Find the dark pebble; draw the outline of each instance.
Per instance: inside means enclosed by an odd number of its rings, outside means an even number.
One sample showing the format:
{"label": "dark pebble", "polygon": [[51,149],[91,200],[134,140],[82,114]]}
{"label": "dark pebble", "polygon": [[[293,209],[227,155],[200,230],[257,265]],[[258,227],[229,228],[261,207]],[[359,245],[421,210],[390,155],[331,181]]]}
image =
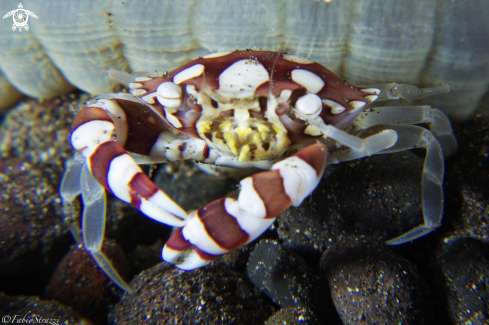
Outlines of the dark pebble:
{"label": "dark pebble", "polygon": [[489,177],[489,117],[478,116],[456,125],[455,130],[459,144],[458,152],[447,160],[445,183],[447,185],[444,223],[447,227],[445,242],[461,238],[470,237],[489,242],[489,187],[488,183]]}
{"label": "dark pebble", "polygon": [[75,325],[89,325],[90,322],[83,320],[74,310],[55,301],[45,300],[41,300],[37,297],[27,296],[23,296],[9,297],[0,292],[0,312],[2,324],[52,324]]}
{"label": "dark pebble", "polygon": [[252,285],[238,273],[216,262],[204,268],[191,271],[182,271],[167,263],[162,263],[139,274],[130,284],[135,289],[135,293],[131,294],[126,293],[120,301],[113,308],[109,317],[110,322],[117,324],[262,324],[274,311],[273,305],[267,298],[255,293]]}
{"label": "dark pebble", "polygon": [[69,220],[65,214],[58,193],[59,183],[64,170],[64,161],[73,154],[68,141],[71,122],[80,103],[88,99],[88,95],[77,94],[42,102],[26,100],[17,105],[3,117],[0,129],[0,243],[0,290],[13,294],[23,294],[38,295],[42,293],[57,263],[67,251],[71,241],[68,231]]}
{"label": "dark pebble", "polygon": [[229,192],[236,189],[237,181],[232,178],[227,178],[208,174],[198,169],[196,165],[188,161],[183,162],[161,164],[156,171],[153,180],[156,184],[186,211],[196,210],[217,199],[228,195]]}
{"label": "dark pebble", "polygon": [[[0,181],[0,205],[2,213],[0,232],[2,245],[0,253],[0,271],[11,275],[0,278],[0,290],[22,294],[42,294],[52,272],[47,265],[57,263],[56,256],[70,245],[66,226],[71,219],[70,215],[57,214],[61,210],[59,198],[55,194],[65,161],[73,152],[68,143],[71,122],[75,111],[89,95],[73,95],[65,98],[38,103],[32,100],[24,102],[5,115],[0,128],[0,162],[10,170],[3,169]],[[367,234],[380,241],[391,238],[422,222],[419,196],[423,155],[408,153],[378,156],[327,167],[324,178],[316,191],[306,199],[300,208],[292,208],[281,216],[275,226],[284,250],[292,249],[299,253],[309,267],[316,268],[324,251],[333,252],[346,236]],[[434,282],[430,277],[437,277],[441,284],[435,289],[435,314],[454,322],[460,310],[471,310],[472,316],[465,313],[459,322],[485,320],[474,316],[483,306],[480,299],[485,297],[482,284],[475,291],[471,288],[478,278],[467,275],[467,300],[451,293],[460,293],[464,273],[483,269],[486,260],[482,258],[478,264],[470,250],[479,252],[479,243],[459,245],[459,241],[471,237],[487,244],[489,237],[489,203],[486,183],[489,176],[489,118],[477,116],[456,126],[455,131],[460,145],[457,154],[447,159],[445,183],[445,213],[442,226],[432,233],[412,243],[391,248],[397,254],[401,254],[415,264],[429,282],[431,290]],[[109,208],[116,213],[109,213],[107,235],[117,240],[126,252],[133,252],[131,258],[143,251],[141,259],[135,258],[134,273],[155,263],[156,247],[150,248],[159,237],[164,243],[170,229],[141,215],[128,205],[114,199],[109,201]],[[216,179],[203,179],[196,184],[179,179],[182,172],[191,178],[194,174],[185,172],[185,167],[169,170],[172,176],[164,179],[162,183],[177,182],[175,199],[180,200],[190,193],[193,198],[188,203],[199,207],[213,199],[209,198],[195,199],[193,194],[213,192]],[[467,253],[467,266],[459,265],[457,269],[450,269],[446,252],[453,252],[456,256]],[[400,264],[392,259],[381,260],[386,270],[397,270]],[[365,265],[353,259],[351,269],[361,272]],[[439,273],[432,273],[435,260],[441,265]],[[27,206],[14,201],[24,197],[29,198]],[[235,264],[237,254],[223,258]],[[351,297],[342,304],[356,307]],[[460,281],[445,280],[445,273]],[[394,313],[398,307],[388,305],[393,308],[385,314]],[[276,238],[276,234],[269,231],[266,236]],[[28,185],[28,191],[16,183]],[[131,320],[128,306],[125,314]],[[37,197],[35,193],[49,193]]]}
{"label": "dark pebble", "polygon": [[278,311],[268,319],[265,323],[265,325],[285,325],[283,324],[292,325],[319,325],[324,323],[319,321],[309,309],[305,307],[286,307],[288,308],[283,308]]}
{"label": "dark pebble", "polygon": [[447,309],[447,320],[456,324],[489,324],[489,245],[489,192],[487,182],[489,178],[489,117],[477,115],[470,119],[459,124],[454,127],[459,143],[457,154],[447,160],[445,183],[447,184],[443,239],[435,255],[438,264],[436,271],[439,297],[442,307]]}
{"label": "dark pebble", "polygon": [[128,254],[129,267],[131,275],[135,275],[158,264],[162,261],[161,253],[164,243],[162,240],[158,240],[152,245],[139,245],[133,250]]}
{"label": "dark pebble", "polygon": [[255,286],[267,295],[277,304],[282,307],[305,307],[314,311],[317,316],[322,319],[327,320],[331,323],[338,320],[338,316],[332,304],[327,283],[316,275],[313,270],[309,268],[301,257],[296,253],[288,249],[283,249],[276,241],[266,240],[261,240],[251,253],[247,267],[247,272],[248,276]]}
{"label": "dark pebble", "polygon": [[314,192],[297,208],[291,208],[282,214],[277,220],[277,230],[280,240],[287,246],[297,251],[314,263],[320,259],[322,252],[326,251],[335,241],[352,234],[372,236],[384,240],[391,239],[418,225],[423,221],[420,207],[421,175],[423,159],[408,151],[393,154],[374,156],[340,164],[327,166],[322,180]]}
{"label": "dark pebble", "polygon": [[[99,268],[89,253],[84,249],[82,245],[74,245],[70,251],[60,263],[54,273],[47,289],[46,298],[57,300],[66,305],[71,307],[83,316],[92,320],[97,324],[105,324],[110,305],[118,301],[122,293],[107,277]],[[112,262],[116,269],[122,277],[128,280],[128,265],[126,257],[120,247],[112,240],[105,239],[103,247],[103,251]]]}
{"label": "dark pebble", "polygon": [[30,273],[47,264],[59,255],[58,249],[60,245],[65,244],[69,241],[67,230],[68,226],[62,217],[62,210],[61,201],[58,196],[58,185],[60,178],[60,170],[48,164],[32,164],[24,162],[16,158],[8,158],[0,162],[0,211],[0,243],[0,277],[5,277]]}
{"label": "dark pebble", "polygon": [[447,299],[448,309],[450,313],[451,321],[455,324],[489,324],[489,245],[478,240],[470,238],[457,240],[446,247],[438,258],[445,286],[445,292]]}
{"label": "dark pebble", "polygon": [[321,265],[330,284],[332,298],[344,324],[428,324],[432,323],[433,306],[431,302],[427,286],[415,266],[405,259],[396,255],[384,244],[371,239],[352,237],[348,237],[332,246],[324,255]]}

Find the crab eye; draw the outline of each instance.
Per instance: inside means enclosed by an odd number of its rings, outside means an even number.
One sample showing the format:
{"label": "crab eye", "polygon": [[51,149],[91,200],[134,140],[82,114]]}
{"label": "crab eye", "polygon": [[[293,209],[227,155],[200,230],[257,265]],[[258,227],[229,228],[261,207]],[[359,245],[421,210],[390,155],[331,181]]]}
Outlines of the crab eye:
{"label": "crab eye", "polygon": [[322,104],[321,100],[317,95],[313,94],[307,94],[301,97],[296,101],[295,108],[305,114],[313,118],[317,117],[321,112],[322,108]]}
{"label": "crab eye", "polygon": [[158,102],[162,105],[169,108],[178,108],[181,104],[181,100],[182,92],[181,87],[172,82],[164,82],[158,86],[156,91],[157,95]]}

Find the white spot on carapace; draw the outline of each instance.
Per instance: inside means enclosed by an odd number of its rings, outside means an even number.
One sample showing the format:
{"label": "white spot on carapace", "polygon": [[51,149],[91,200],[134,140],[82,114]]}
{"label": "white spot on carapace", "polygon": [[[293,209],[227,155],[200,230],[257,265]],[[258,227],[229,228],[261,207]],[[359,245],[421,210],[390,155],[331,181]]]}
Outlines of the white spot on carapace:
{"label": "white spot on carapace", "polygon": [[292,80],[298,84],[302,85],[310,93],[318,93],[323,87],[325,83],[319,76],[314,73],[307,70],[301,69],[294,69],[291,74]]}
{"label": "white spot on carapace", "polygon": [[203,72],[205,67],[201,64],[196,64],[186,69],[181,71],[178,73],[173,77],[173,81],[175,84],[179,84],[189,79],[194,78],[200,76]]}
{"label": "white spot on carapace", "polygon": [[135,76],[134,81],[141,82],[148,81],[152,79],[151,77],[139,76],[141,77],[136,77]]}
{"label": "white spot on carapace", "polygon": [[144,101],[149,104],[155,104],[155,100],[153,99],[157,96],[156,92],[152,92],[154,93],[151,93],[140,98]]}
{"label": "white spot on carapace", "polygon": [[222,156],[217,157],[214,162],[215,165],[219,166],[223,166],[242,169],[257,168],[265,170],[269,169],[271,165],[271,162],[267,160],[255,161],[239,161],[235,158],[231,156],[226,155],[222,155]]}
{"label": "white spot on carapace", "polygon": [[352,101],[348,103],[354,108],[347,114],[354,114],[361,110],[365,107],[366,103],[367,102],[359,101]]}
{"label": "white spot on carapace", "polygon": [[[168,122],[174,127],[178,129],[178,128],[182,128],[182,124],[181,123],[176,117],[172,115],[173,112],[174,114],[177,110],[173,108],[165,107],[164,108],[165,116]],[[159,96],[158,99],[159,101]]]}
{"label": "white spot on carapace", "polygon": [[283,57],[286,60],[296,63],[305,64],[310,64],[315,62],[311,60],[310,59],[294,55],[288,54],[284,54]]}
{"label": "white spot on carapace", "polygon": [[140,83],[128,83],[128,87],[131,89],[136,89],[142,87],[142,84]]}
{"label": "white spot on carapace", "polygon": [[179,107],[181,103],[181,99],[182,91],[181,87],[172,82],[164,82],[157,87],[157,99],[163,106],[171,108],[175,108]]}
{"label": "white spot on carapace", "polygon": [[365,89],[361,89],[361,91],[372,94],[377,95],[379,95],[381,91],[380,89],[374,88],[363,88]]}
{"label": "white spot on carapace", "polygon": [[371,96],[366,96],[365,99],[366,99],[370,102],[368,103],[371,103],[376,100],[377,100],[379,96],[375,95],[369,95]]}
{"label": "white spot on carapace", "polygon": [[312,94],[306,94],[298,99],[295,105],[295,108],[307,115],[313,118],[317,117],[321,112],[322,108],[322,104],[321,100],[318,95]]}
{"label": "white spot on carapace", "polygon": [[226,98],[245,98],[254,96],[256,89],[262,84],[268,81],[269,77],[268,73],[261,63],[257,61],[248,59],[244,59],[234,63],[221,73],[219,77],[219,89],[215,92],[219,95]]}
{"label": "white spot on carapace", "polygon": [[146,94],[147,91],[143,89],[129,89],[130,93],[134,95],[135,96],[141,96],[145,94]]}
{"label": "white spot on carapace", "polygon": [[232,52],[217,52],[215,53],[211,53],[207,55],[203,56],[203,58],[207,59],[211,58],[215,58],[220,57],[227,55]]}
{"label": "white spot on carapace", "polygon": [[346,109],[345,107],[334,101],[327,99],[323,99],[322,102],[326,105],[330,107],[331,107],[331,113],[334,114],[339,114],[345,111]]}

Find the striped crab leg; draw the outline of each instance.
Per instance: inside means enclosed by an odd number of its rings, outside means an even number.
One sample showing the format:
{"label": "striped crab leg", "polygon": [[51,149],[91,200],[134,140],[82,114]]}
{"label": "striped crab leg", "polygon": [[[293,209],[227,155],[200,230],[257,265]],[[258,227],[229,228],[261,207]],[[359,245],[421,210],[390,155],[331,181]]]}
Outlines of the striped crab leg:
{"label": "striped crab leg", "polygon": [[[82,110],[75,118],[71,139],[72,146],[80,152],[67,169],[62,182],[60,193],[64,201],[69,203],[81,193],[84,203],[82,222],[82,240],[85,247],[91,254],[101,268],[113,282],[126,291],[132,290],[121,277],[101,250],[105,231],[106,199],[105,190],[107,189],[120,199],[132,204],[149,217],[168,225],[180,227],[185,224],[186,212],[174,202],[151,181],[144,175],[134,159],[126,151],[136,152],[140,157],[146,157],[148,161],[167,161],[173,159],[187,159],[187,155],[204,155],[196,149],[198,139],[176,140],[170,137],[167,144],[167,150],[161,150],[163,134],[168,132],[163,123],[158,123],[158,116],[154,115],[147,106],[129,99],[114,98],[116,99],[100,99]],[[150,156],[156,151],[162,155],[155,157]],[[120,94],[116,96],[124,98],[125,95]]]}
{"label": "striped crab leg", "polygon": [[318,143],[305,148],[293,155],[273,165],[270,171],[262,172],[246,178],[241,181],[241,190],[237,199],[227,197],[219,199],[190,214],[184,227],[176,230],[169,239],[162,251],[162,256],[165,261],[176,264],[178,268],[188,270],[201,267],[222,255],[230,252],[254,240],[266,230],[272,224],[276,217],[284,211],[291,205],[298,206],[315,189],[321,178],[327,157],[327,149],[325,145]]}
{"label": "striped crab leg", "polygon": [[[141,170],[137,164],[127,151],[132,146],[136,146],[135,141],[137,130],[131,130],[132,123],[128,123],[127,103],[113,100],[100,100],[84,109],[75,117],[71,139],[72,146],[84,156],[88,169],[99,184],[123,201],[132,204],[148,216],[160,222],[174,226],[182,226],[187,213],[174,202],[151,181]],[[155,130],[145,131],[146,138],[156,137],[157,132],[166,131],[154,124]],[[148,150],[149,144],[139,141],[137,154],[145,154]],[[144,128],[150,128],[150,123],[145,123]]]}

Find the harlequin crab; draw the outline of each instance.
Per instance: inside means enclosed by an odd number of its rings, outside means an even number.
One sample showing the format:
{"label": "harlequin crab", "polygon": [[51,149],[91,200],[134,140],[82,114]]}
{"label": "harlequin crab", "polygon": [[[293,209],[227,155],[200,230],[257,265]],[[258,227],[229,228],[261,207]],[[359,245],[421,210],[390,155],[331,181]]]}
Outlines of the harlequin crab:
{"label": "harlequin crab", "polygon": [[[306,58],[275,52],[245,50],[212,54],[196,59],[168,73],[133,76],[113,70],[109,75],[121,82],[127,82],[132,95],[123,93],[101,96],[78,113],[73,124],[71,144],[79,153],[66,171],[61,188],[61,195],[68,203],[81,193],[83,200],[82,232],[84,245],[107,275],[122,289],[131,290],[101,251],[105,225],[106,189],[121,200],[132,204],[148,217],[176,228],[162,251],[163,259],[185,270],[197,268],[252,241],[265,231],[283,211],[291,205],[297,206],[317,187],[326,163],[336,163],[375,154],[390,153],[420,147],[427,150],[422,177],[422,196],[423,224],[387,242],[391,245],[402,244],[427,234],[441,223],[443,205],[444,153],[449,156],[457,147],[448,118],[438,110],[427,106],[385,106],[373,109],[370,103],[395,99],[409,100],[449,91],[449,85],[422,89],[409,85],[393,83],[366,87],[355,87],[347,84],[323,66]],[[266,170],[241,180],[238,198],[224,197],[188,214],[143,174],[138,164],[166,162],[192,160],[202,163],[234,168],[256,168]],[[414,124],[427,125],[432,131]]]}

